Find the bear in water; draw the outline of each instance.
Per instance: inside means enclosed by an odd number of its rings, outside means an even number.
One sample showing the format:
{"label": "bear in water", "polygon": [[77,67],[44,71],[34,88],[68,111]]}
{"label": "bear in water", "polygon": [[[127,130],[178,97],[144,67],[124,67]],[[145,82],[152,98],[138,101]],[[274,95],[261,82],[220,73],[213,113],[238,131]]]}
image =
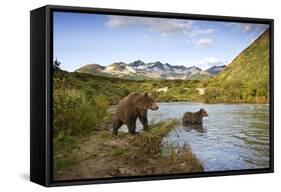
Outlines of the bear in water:
{"label": "bear in water", "polygon": [[186,112],[183,116],[182,121],[183,125],[194,124],[202,124],[202,121],[203,117],[207,117],[208,115],[208,113],[204,110],[206,109],[202,108],[197,112]]}
{"label": "bear in water", "polygon": [[148,130],[148,126],[147,113],[148,109],[152,110],[156,110],[159,108],[154,98],[146,93],[132,92],[127,96],[120,101],[116,109],[113,125],[113,133],[116,134],[118,133],[118,129],[124,124],[126,124],[130,133],[132,134],[136,133],[136,121],[138,117],[140,121],[143,125],[143,128],[145,131]]}

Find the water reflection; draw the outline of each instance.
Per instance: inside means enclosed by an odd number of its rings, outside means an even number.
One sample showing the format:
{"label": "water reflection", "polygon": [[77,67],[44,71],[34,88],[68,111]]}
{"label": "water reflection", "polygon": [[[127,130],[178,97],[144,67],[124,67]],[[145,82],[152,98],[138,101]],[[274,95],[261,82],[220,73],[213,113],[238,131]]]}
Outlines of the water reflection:
{"label": "water reflection", "polygon": [[182,125],[183,130],[187,131],[188,132],[194,130],[200,133],[206,133],[207,131],[202,124],[189,124],[185,125]]}

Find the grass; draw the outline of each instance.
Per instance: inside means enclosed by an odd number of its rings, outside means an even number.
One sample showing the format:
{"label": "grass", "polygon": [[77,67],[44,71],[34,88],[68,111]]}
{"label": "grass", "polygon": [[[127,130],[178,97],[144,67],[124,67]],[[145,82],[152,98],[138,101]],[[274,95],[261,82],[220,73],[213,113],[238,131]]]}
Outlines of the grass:
{"label": "grass", "polygon": [[126,176],[148,175],[167,174],[193,172],[199,172],[204,170],[203,167],[197,158],[187,146],[176,146],[171,144],[163,143],[163,138],[180,123],[176,120],[168,120],[158,123],[150,124],[150,131],[141,133],[134,135],[120,132],[118,135],[113,135],[109,130],[101,130],[96,132],[86,141],[82,143],[75,149],[71,152],[57,156],[55,173],[54,177],[58,180],[85,178],[94,178]]}
{"label": "grass", "polygon": [[[62,88],[65,89],[76,90],[83,93],[87,97],[99,97],[97,96],[105,97],[110,105],[118,104],[119,101],[130,93],[133,92],[146,92],[154,96],[157,102],[186,101],[199,101],[200,97],[196,89],[199,83],[199,80],[131,80],[111,77],[95,76],[89,74],[77,73],[76,72],[72,73],[60,70],[55,70],[54,76],[54,80],[55,90]],[[168,88],[166,92],[158,90],[166,87]]]}

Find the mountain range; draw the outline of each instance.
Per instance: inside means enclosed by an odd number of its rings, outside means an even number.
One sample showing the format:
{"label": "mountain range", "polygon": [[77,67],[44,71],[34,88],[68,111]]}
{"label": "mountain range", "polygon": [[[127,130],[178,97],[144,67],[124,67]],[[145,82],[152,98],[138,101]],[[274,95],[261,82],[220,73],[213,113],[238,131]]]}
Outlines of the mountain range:
{"label": "mountain range", "polygon": [[146,63],[140,60],[138,60],[128,64],[123,62],[117,62],[107,66],[102,66],[98,64],[89,64],[82,67],[76,70],[74,72],[93,74],[91,75],[109,76],[120,77],[128,79],[204,79],[217,74],[221,71],[226,67],[225,65],[219,66],[214,66],[206,70],[203,70],[196,66],[188,67],[176,65],[171,65],[168,63],[162,63],[159,61]]}

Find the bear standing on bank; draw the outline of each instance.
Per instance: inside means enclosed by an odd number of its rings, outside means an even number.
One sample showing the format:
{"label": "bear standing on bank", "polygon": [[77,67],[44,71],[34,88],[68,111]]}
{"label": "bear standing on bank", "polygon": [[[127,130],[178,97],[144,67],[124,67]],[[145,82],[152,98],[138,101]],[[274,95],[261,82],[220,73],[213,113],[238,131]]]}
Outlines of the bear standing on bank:
{"label": "bear standing on bank", "polygon": [[146,93],[132,92],[127,96],[120,101],[116,109],[113,125],[113,133],[116,134],[118,133],[118,129],[124,124],[126,124],[130,133],[132,134],[136,133],[136,121],[138,117],[140,121],[143,125],[143,129],[148,130],[147,109],[156,110],[159,108],[154,98]]}

